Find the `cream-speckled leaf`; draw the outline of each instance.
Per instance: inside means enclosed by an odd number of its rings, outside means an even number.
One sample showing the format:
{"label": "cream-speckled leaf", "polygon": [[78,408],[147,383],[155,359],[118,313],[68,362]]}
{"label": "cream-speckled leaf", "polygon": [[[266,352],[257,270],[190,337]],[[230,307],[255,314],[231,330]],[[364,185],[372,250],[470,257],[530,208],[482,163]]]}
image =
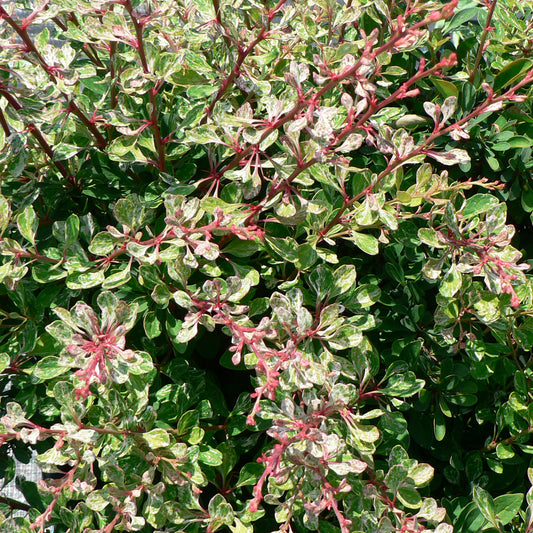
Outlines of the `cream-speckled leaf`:
{"label": "cream-speckled leaf", "polygon": [[451,298],[458,292],[461,287],[462,281],[462,274],[458,270],[455,264],[453,264],[445,275],[443,279],[439,288],[439,291],[441,295],[447,298]]}
{"label": "cream-speckled leaf", "polygon": [[160,428],[157,428],[142,434],[143,438],[152,449],[164,448],[170,446],[170,437],[168,433],[164,430]]}

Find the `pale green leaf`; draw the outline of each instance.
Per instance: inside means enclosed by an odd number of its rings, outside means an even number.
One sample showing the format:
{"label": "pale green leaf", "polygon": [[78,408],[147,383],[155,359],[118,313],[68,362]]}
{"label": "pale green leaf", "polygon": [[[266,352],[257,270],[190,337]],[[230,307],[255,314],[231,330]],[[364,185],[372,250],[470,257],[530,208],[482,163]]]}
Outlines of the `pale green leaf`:
{"label": "pale green leaf", "polygon": [[143,438],[148,444],[152,449],[164,448],[170,446],[170,436],[164,429],[156,428],[148,432],[142,434]]}

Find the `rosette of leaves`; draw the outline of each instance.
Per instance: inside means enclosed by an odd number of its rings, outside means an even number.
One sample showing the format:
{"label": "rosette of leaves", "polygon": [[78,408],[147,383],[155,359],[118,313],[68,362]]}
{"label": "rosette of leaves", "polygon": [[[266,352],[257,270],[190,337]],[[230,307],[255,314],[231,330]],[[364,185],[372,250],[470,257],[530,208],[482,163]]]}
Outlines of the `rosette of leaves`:
{"label": "rosette of leaves", "polygon": [[127,381],[130,373],[137,374],[149,372],[152,368],[151,361],[147,353],[137,353],[125,347],[125,335],[135,322],[137,312],[137,308],[117,299],[110,291],[104,291],[98,295],[97,303],[102,315],[100,319],[91,307],[82,302],[77,302],[70,312],[62,308],[54,308],[54,313],[61,319],[47,326],[47,332],[65,347],[57,360],[50,356],[39,361],[34,373],[38,377],[45,379],[63,374],[69,369],[78,368],[73,374],[83,385],[75,390],[78,397],[89,396],[91,383],[109,384],[109,382],[121,384]]}

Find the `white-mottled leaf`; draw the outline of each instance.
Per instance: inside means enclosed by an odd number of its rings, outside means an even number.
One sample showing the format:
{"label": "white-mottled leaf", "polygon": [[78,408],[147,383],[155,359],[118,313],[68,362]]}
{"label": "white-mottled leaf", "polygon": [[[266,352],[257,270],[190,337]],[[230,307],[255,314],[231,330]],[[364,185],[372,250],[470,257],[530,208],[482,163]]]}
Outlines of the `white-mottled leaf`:
{"label": "white-mottled leaf", "polygon": [[409,471],[409,476],[414,482],[417,487],[422,487],[426,485],[433,478],[434,472],[434,468],[428,464],[424,463],[419,464]]}
{"label": "white-mottled leaf", "polygon": [[343,476],[347,475],[351,473],[360,474],[369,466],[364,462],[356,459],[352,459],[347,461],[341,462],[329,462],[328,467],[337,474]]}
{"label": "white-mottled leaf", "polygon": [[35,245],[35,236],[37,229],[38,225],[38,221],[34,210],[32,206],[27,206],[22,213],[19,214],[17,218],[17,226],[22,236],[28,241]]}
{"label": "white-mottled leaf", "polygon": [[435,248],[445,248],[446,246],[439,240],[437,232],[432,228],[420,228],[418,231],[418,236],[421,242]]}
{"label": "white-mottled leaf", "polygon": [[439,288],[439,291],[441,295],[447,298],[453,297],[461,287],[462,279],[462,275],[458,270],[455,264],[453,264],[446,274]]}
{"label": "white-mottled leaf", "polygon": [[11,214],[11,210],[10,205],[8,201],[5,197],[0,195],[0,236],[2,235],[7,227]]}
{"label": "white-mottled leaf", "polygon": [[453,526],[447,523],[442,523],[437,526],[437,527],[434,532],[435,533],[453,533],[454,529]]}
{"label": "white-mottled leaf", "polygon": [[435,122],[436,123],[438,123],[440,114],[439,110],[437,108],[436,104],[435,104],[431,102],[423,102],[423,107],[425,111]]}
{"label": "white-mottled leaf", "polygon": [[93,491],[86,497],[85,502],[87,506],[93,511],[98,512],[102,511],[106,506],[110,504],[111,501],[108,496],[104,496],[101,491]]}
{"label": "white-mottled leaf", "polygon": [[368,234],[361,233],[354,231],[352,233],[352,239],[355,244],[359,248],[364,252],[370,255],[377,255],[379,251],[379,242],[377,238],[372,235]]}
{"label": "white-mottled leaf", "polygon": [[155,428],[155,429],[143,434],[143,438],[148,444],[152,449],[167,447],[170,445],[170,437],[168,433],[163,429],[159,428]]}
{"label": "white-mottled leaf", "polygon": [[425,278],[429,280],[434,280],[438,278],[441,274],[442,270],[442,259],[431,258],[427,261],[422,269],[422,273]]}
{"label": "white-mottled leaf", "polygon": [[333,274],[334,280],[334,287],[333,291],[332,296],[343,294],[350,290],[351,288],[355,286],[356,280],[357,275],[356,270],[354,265],[343,265],[337,268]]}
{"label": "white-mottled leaf", "polygon": [[457,96],[450,96],[445,99],[441,109],[442,113],[442,122],[445,122],[454,114],[457,107]]}
{"label": "white-mottled leaf", "polygon": [[431,150],[426,151],[426,154],[436,160],[443,165],[450,166],[458,164],[464,164],[470,162],[470,158],[469,154],[465,150],[459,149],[453,149],[447,152],[435,152]]}

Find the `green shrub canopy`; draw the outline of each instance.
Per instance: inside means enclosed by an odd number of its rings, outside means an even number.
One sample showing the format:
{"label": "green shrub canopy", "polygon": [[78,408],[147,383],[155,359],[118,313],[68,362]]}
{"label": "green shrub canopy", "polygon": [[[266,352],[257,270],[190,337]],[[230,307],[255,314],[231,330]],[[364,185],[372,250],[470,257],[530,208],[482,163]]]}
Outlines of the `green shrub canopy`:
{"label": "green shrub canopy", "polygon": [[17,477],[25,504],[0,495],[0,529],[5,532],[106,533],[117,531],[161,532],[304,533],[532,532],[533,322],[531,215],[533,209],[532,152],[533,12],[531,2],[498,1],[294,0],[23,0],[0,4],[0,476],[7,485],[15,476],[15,459],[27,463],[35,452],[45,477],[37,483]]}

